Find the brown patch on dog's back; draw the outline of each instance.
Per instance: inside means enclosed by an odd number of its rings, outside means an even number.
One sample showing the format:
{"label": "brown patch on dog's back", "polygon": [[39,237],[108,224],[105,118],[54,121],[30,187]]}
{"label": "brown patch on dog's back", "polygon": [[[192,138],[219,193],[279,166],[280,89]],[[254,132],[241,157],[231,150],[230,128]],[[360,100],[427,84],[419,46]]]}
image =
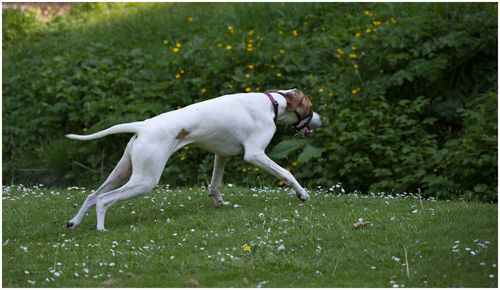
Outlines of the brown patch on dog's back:
{"label": "brown patch on dog's back", "polygon": [[178,134],[177,133],[176,139],[180,139],[179,140],[184,138],[185,137],[191,133],[189,132],[183,128]]}

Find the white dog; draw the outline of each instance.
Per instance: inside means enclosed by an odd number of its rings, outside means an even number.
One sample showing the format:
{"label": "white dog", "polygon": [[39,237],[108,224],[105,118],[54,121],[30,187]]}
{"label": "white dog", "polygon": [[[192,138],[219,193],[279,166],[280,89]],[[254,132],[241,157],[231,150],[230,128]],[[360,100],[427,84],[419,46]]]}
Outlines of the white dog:
{"label": "white dog", "polygon": [[[126,148],[123,156],[106,181],[93,193],[89,195],[76,216],[67,223],[67,227],[73,229],[78,227],[89,210],[96,204],[97,218],[97,230],[104,231],[105,211],[116,202],[129,199],[149,192],[156,186],[169,157],[178,150],[188,145],[202,148],[215,153],[215,161],[209,193],[215,200],[215,207],[230,204],[223,201],[220,192],[224,168],[228,157],[244,153],[245,160],[275,176],[294,189],[298,197],[304,201],[309,199],[307,192],[301,187],[292,174],[275,163],[264,153],[276,130],[276,124],[294,124],[297,134],[303,137],[311,136],[312,130],[321,125],[321,117],[312,111],[312,104],[306,95],[298,89],[279,91],[275,90],[262,93],[245,93],[223,96],[194,104],[178,110],[165,113],[144,121],[116,125],[97,133],[85,136],[69,134],[68,138],[82,140],[90,140],[117,133],[134,133]],[[125,184],[127,177],[131,178]]]}

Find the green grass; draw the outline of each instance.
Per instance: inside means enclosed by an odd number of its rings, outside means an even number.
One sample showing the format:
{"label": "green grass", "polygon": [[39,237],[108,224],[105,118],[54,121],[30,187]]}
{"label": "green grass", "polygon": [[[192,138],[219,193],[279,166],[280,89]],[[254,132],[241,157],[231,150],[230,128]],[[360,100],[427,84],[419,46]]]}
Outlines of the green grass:
{"label": "green grass", "polygon": [[[106,218],[107,233],[95,231],[96,219],[94,209],[75,232],[64,228],[66,221],[74,216],[88,193],[88,189],[64,189],[54,190],[38,187],[9,186],[3,188],[3,256],[3,287],[102,287],[104,281],[115,280],[111,287],[184,287],[192,277],[203,287],[351,287],[481,287],[498,287],[497,266],[497,204],[452,201],[420,200],[410,194],[401,195],[377,194],[372,195],[338,194],[340,188],[312,190],[310,202],[300,203],[291,190],[278,188],[255,188],[223,187],[224,199],[232,202],[231,206],[214,209],[205,188],[173,189],[163,186],[148,195],[119,203],[109,209]],[[360,219],[371,222],[374,226],[358,229],[352,226]],[[250,246],[250,251],[244,251],[245,246]],[[283,244],[284,251],[277,250]]]}

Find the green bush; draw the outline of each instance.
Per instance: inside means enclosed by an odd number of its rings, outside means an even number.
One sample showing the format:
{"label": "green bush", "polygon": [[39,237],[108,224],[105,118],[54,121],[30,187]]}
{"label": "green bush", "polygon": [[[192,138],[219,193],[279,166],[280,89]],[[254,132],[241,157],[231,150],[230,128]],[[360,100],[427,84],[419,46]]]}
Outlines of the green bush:
{"label": "green bush", "polygon": [[[41,24],[46,33],[28,33],[22,37],[12,36],[4,46],[3,69],[3,179],[5,183],[41,180],[42,176],[54,183],[82,183],[81,174],[86,174],[88,182],[97,182],[118,161],[129,136],[117,135],[90,142],[62,141],[66,133],[91,133],[118,123],[140,120],[199,101],[225,94],[246,91],[263,91],[270,88],[299,88],[309,95],[325,122],[312,139],[305,140],[287,137],[275,137],[269,149],[270,154],[307,186],[330,186],[340,181],[347,190],[415,192],[448,198],[458,195],[486,200],[497,200],[497,5],[492,3],[384,3],[299,3],[147,4],[87,4],[78,6],[71,14],[59,19],[57,29],[53,23]],[[184,185],[207,182],[210,178],[213,157],[200,150],[185,148],[170,159],[162,182]],[[277,181],[234,157],[228,166],[226,181],[243,184]],[[9,27],[11,18],[4,18],[4,27]]]}

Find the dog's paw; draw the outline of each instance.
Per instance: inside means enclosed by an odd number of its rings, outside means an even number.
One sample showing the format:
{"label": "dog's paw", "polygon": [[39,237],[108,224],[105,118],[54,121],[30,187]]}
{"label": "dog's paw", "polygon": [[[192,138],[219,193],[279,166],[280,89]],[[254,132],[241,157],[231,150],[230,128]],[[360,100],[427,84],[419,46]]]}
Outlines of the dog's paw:
{"label": "dog's paw", "polygon": [[230,205],[230,202],[225,201],[221,200],[222,201],[215,201],[213,206],[214,208],[218,208],[222,206],[222,205],[226,206]]}
{"label": "dog's paw", "polygon": [[75,229],[79,226],[78,225],[71,221],[68,221],[66,225],[66,228],[74,230]]}
{"label": "dog's paw", "polygon": [[297,192],[296,195],[301,201],[308,201],[310,198],[308,194],[304,192],[305,193],[301,193]]}

